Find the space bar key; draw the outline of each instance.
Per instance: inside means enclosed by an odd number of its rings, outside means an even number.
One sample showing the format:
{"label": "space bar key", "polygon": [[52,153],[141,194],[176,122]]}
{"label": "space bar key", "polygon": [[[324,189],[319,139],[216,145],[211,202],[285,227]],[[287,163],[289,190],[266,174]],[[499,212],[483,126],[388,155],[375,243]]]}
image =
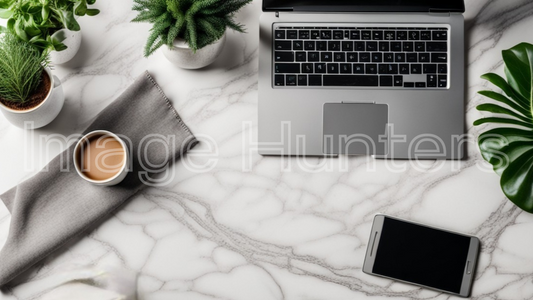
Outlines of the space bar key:
{"label": "space bar key", "polygon": [[379,77],[371,75],[323,75],[323,86],[362,86],[360,87],[369,86],[379,86]]}

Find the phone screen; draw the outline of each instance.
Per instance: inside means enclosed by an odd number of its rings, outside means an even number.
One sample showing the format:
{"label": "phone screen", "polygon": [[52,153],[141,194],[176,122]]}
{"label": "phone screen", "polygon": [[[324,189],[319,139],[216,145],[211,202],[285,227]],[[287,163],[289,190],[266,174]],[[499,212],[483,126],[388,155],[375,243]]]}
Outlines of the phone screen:
{"label": "phone screen", "polygon": [[385,217],[373,268],[373,273],[439,289],[455,293],[460,293],[464,273],[471,239],[468,237],[397,220]]}

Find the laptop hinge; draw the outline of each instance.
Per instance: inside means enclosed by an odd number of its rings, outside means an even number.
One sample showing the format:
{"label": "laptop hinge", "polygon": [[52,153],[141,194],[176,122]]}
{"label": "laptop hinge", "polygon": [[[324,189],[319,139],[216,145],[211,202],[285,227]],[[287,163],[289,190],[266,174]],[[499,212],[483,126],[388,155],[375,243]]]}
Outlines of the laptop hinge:
{"label": "laptop hinge", "polygon": [[279,18],[279,13],[277,10],[275,13],[276,18]]}
{"label": "laptop hinge", "polygon": [[434,9],[430,8],[429,11],[429,13],[436,14],[447,14],[448,16],[452,14],[451,13],[449,10],[444,10]]}

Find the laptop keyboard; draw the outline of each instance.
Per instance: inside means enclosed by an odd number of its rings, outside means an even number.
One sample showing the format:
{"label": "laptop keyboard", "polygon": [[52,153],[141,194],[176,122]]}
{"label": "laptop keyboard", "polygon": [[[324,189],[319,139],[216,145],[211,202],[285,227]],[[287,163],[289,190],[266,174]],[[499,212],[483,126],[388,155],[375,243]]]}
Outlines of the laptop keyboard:
{"label": "laptop keyboard", "polygon": [[274,87],[359,87],[415,89],[443,89],[448,87],[449,52],[448,48],[448,28],[443,27],[309,27],[279,26],[274,27],[273,83]]}

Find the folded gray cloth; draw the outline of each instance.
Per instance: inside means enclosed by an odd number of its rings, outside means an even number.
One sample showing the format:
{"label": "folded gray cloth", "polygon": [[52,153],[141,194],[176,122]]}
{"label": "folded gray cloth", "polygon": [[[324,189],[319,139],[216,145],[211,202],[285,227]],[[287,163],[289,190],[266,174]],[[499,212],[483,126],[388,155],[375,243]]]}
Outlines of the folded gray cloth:
{"label": "folded gray cloth", "polygon": [[[95,225],[120,206],[129,198],[145,186],[147,178],[155,176],[160,172],[164,172],[164,167],[148,170],[144,168],[149,166],[170,164],[198,142],[176,112],[167,98],[148,72],[141,76],[120,96],[99,114],[84,133],[99,129],[108,130],[131,140],[130,153],[133,160],[133,169],[119,185],[108,187],[97,186],[83,180],[76,172],[71,158],[74,145],[56,157],[39,173],[0,196],[12,215],[8,238],[6,243],[0,252],[0,286],[4,285],[69,241]],[[167,145],[161,142],[163,137],[173,137]],[[146,149],[148,153],[146,159],[138,156]],[[149,142],[152,137],[158,142]]]}

